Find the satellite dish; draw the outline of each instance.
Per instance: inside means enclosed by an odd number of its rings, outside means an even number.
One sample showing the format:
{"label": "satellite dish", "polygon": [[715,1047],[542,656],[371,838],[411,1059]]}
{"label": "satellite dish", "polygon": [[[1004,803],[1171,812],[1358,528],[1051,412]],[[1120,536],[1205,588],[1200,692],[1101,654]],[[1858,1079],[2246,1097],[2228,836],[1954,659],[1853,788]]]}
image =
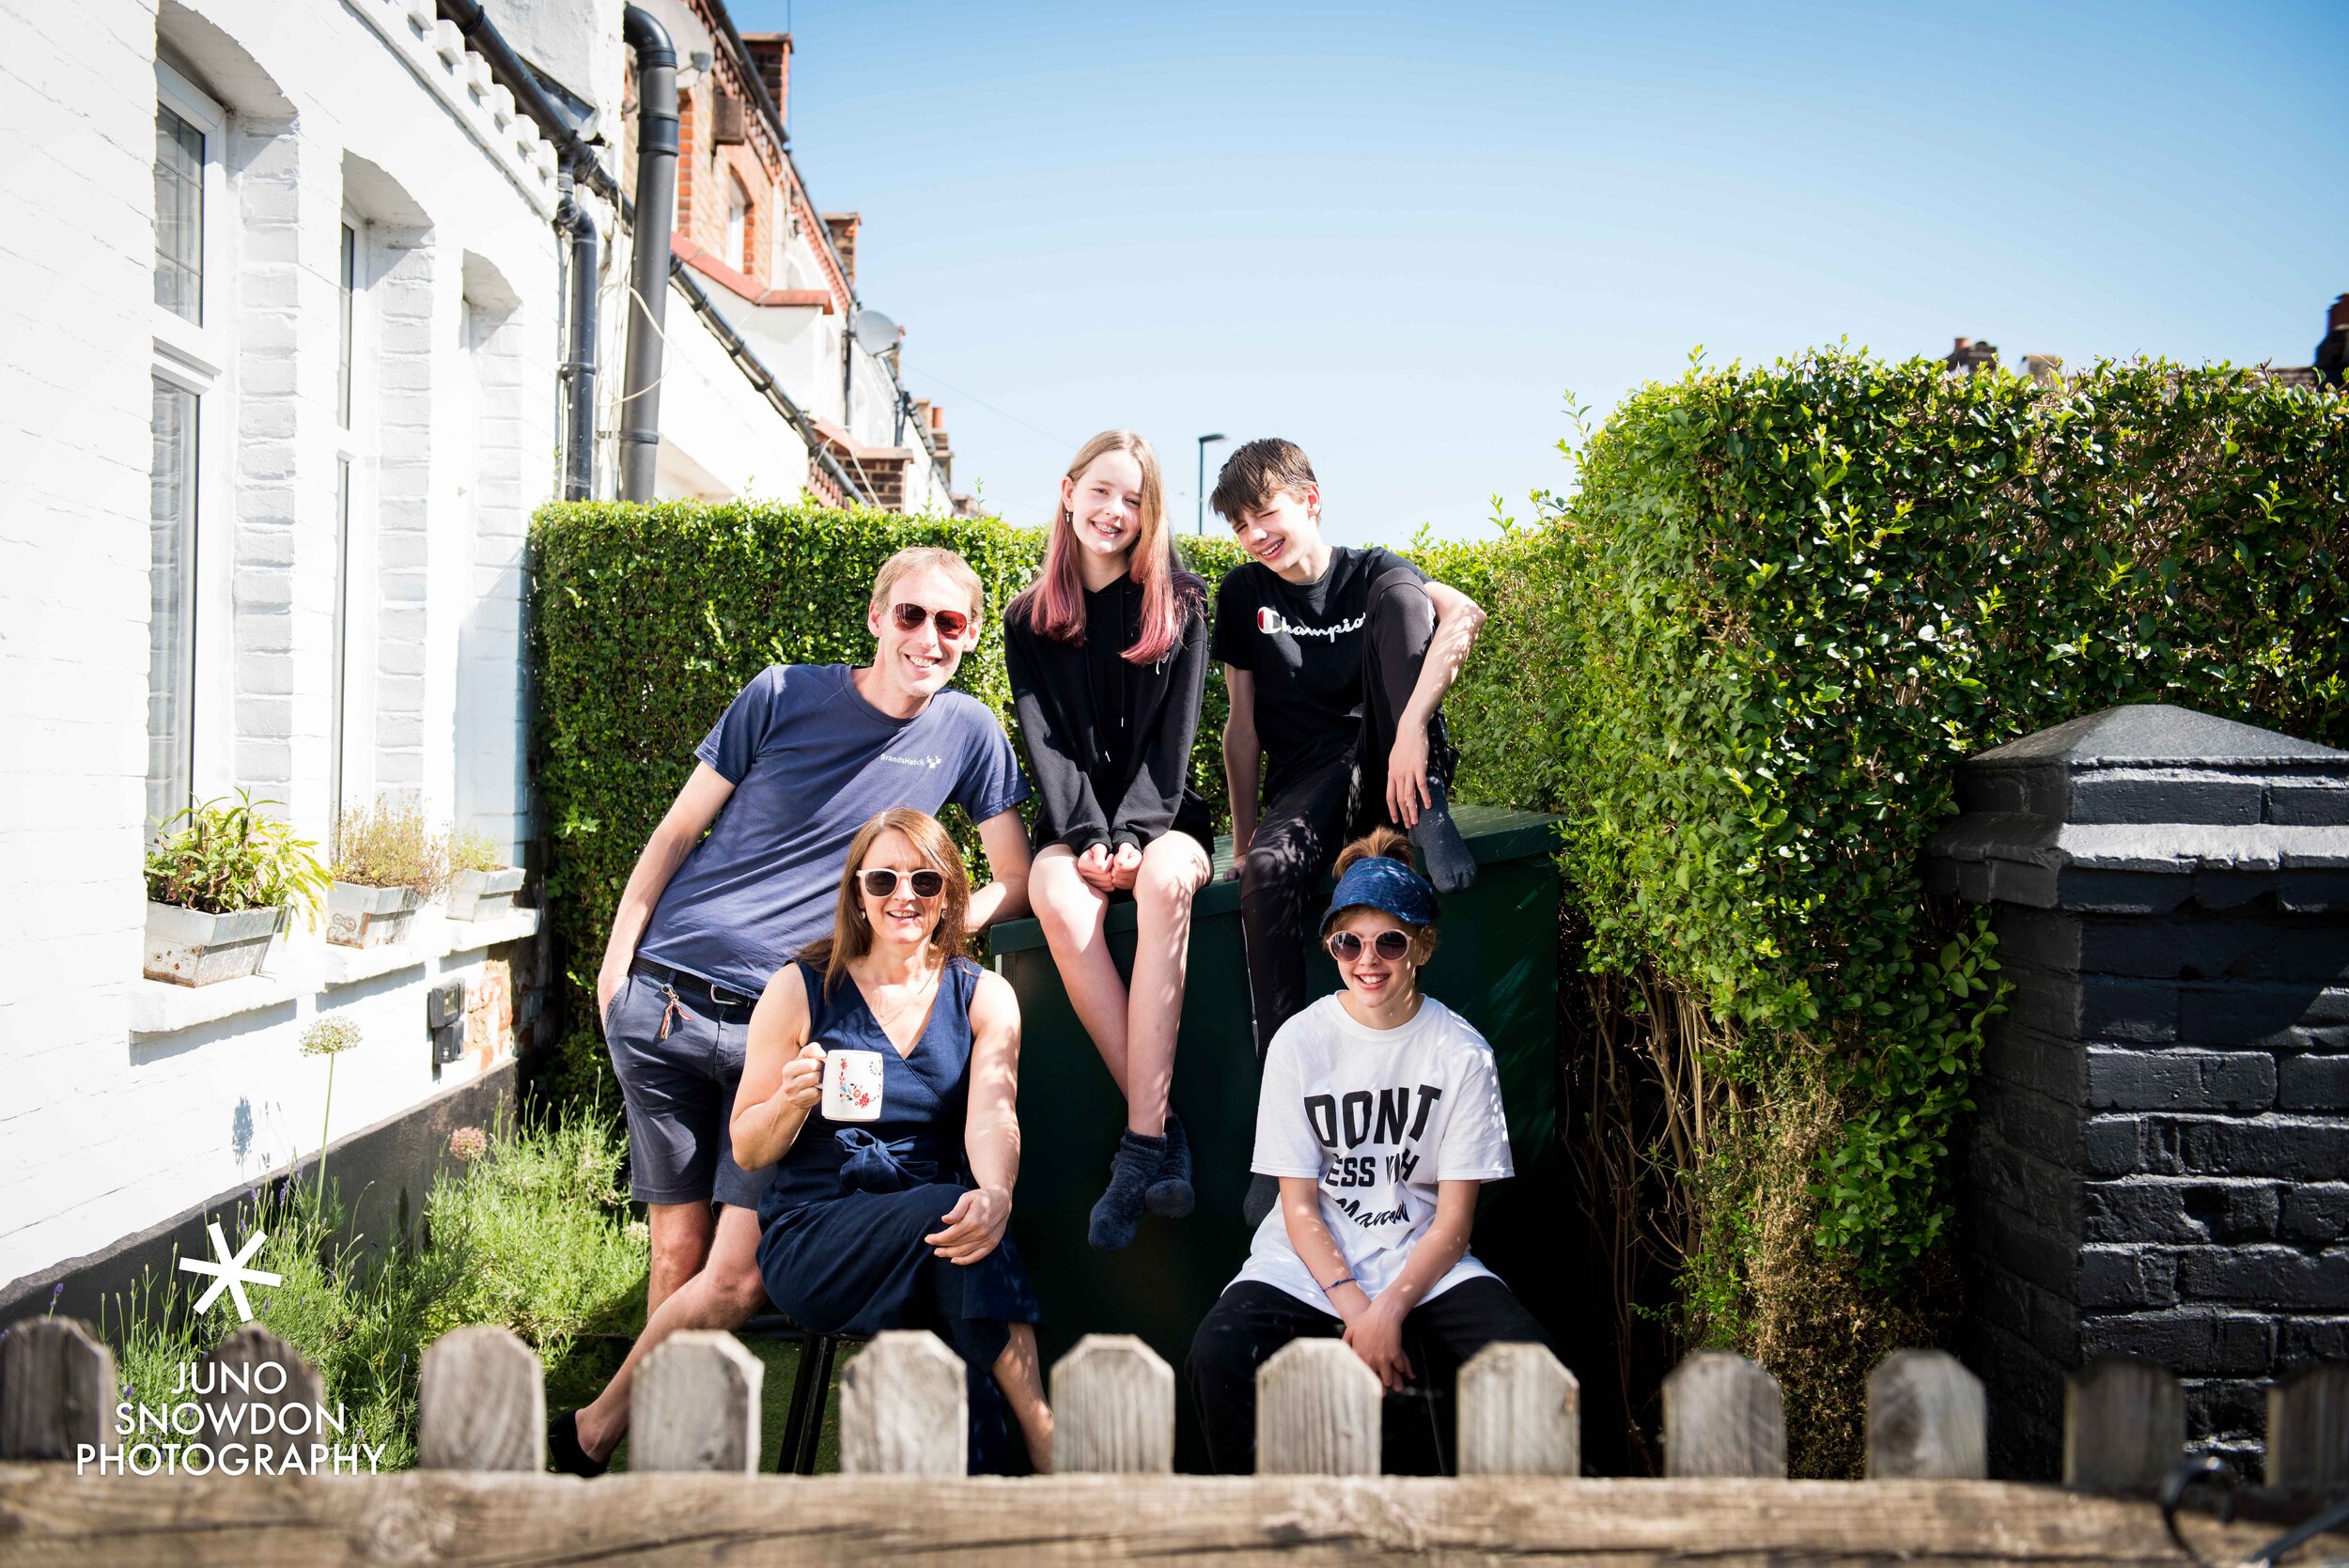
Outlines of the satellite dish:
{"label": "satellite dish", "polygon": [[879,311],[867,308],[859,310],[854,317],[853,331],[857,343],[867,352],[877,356],[895,350],[903,332],[899,325]]}

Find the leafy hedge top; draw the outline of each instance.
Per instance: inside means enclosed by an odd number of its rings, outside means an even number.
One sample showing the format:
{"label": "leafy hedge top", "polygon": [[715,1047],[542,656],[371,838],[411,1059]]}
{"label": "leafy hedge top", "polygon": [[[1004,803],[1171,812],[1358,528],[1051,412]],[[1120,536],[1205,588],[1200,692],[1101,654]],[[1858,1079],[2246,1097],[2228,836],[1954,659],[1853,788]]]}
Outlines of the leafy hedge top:
{"label": "leafy hedge top", "polygon": [[1547,525],[1508,542],[1519,559],[1500,575],[1486,709],[1523,712],[1522,744],[1496,748],[1486,787],[1570,813],[1569,874],[1595,928],[1598,961],[1625,969],[1648,961],[1743,1034],[1743,1058],[1722,1065],[1761,1078],[1771,1063],[1819,1063],[1862,1108],[1825,1171],[1823,1233],[1884,1279],[1919,1256],[1949,1222],[1942,1159],[1989,1004],[1983,924],[1929,919],[1917,865],[1921,844],[1952,808],[1953,764],[1986,746],[2114,704],[2166,700],[2334,744],[2349,741],[2349,399],[2313,397],[2239,370],[2105,365],[2055,388],[1996,373],[1953,379],[1935,365],[1828,351],[1764,369],[1700,370],[1633,396],[1586,445],[1577,494],[1546,498]]}

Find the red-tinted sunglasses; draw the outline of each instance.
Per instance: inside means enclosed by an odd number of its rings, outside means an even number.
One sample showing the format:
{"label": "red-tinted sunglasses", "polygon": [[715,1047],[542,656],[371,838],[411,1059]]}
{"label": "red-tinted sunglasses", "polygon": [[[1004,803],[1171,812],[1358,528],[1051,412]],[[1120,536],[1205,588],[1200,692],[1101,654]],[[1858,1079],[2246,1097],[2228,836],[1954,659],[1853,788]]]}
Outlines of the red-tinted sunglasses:
{"label": "red-tinted sunglasses", "polygon": [[902,631],[915,632],[928,620],[934,618],[941,636],[950,641],[960,639],[968,629],[971,617],[965,613],[943,610],[933,612],[923,606],[909,602],[898,602],[892,606],[892,617],[895,626]]}

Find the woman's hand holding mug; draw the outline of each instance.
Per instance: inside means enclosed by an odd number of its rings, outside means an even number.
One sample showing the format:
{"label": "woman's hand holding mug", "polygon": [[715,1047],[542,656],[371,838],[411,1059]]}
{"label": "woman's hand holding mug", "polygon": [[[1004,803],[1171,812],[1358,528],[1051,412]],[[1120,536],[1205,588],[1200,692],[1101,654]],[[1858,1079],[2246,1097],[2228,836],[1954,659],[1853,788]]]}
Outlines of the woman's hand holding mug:
{"label": "woman's hand holding mug", "polygon": [[781,1103],[802,1110],[815,1109],[820,1099],[826,1053],[821,1046],[812,1042],[802,1047],[799,1054],[785,1063],[777,1094]]}

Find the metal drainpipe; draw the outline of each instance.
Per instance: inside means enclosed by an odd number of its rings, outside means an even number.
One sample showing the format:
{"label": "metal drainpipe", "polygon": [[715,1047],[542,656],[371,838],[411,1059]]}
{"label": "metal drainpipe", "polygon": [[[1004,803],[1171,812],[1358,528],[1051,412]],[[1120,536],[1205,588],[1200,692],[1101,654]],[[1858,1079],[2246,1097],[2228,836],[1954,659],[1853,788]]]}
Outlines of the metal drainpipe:
{"label": "metal drainpipe", "polygon": [[678,103],[676,78],[677,56],[666,32],[649,13],[632,4],[624,9],[623,36],[636,61],[640,100],[635,217],[620,424],[621,497],[640,503],[653,499],[659,442],[659,387],[662,370],[662,333],[676,203],[676,165],[678,149]]}
{"label": "metal drainpipe", "polygon": [[568,356],[562,371],[568,395],[564,494],[567,501],[584,501],[594,497],[599,249],[599,237],[592,216],[568,189],[556,214],[556,227],[569,239],[571,291]]}

